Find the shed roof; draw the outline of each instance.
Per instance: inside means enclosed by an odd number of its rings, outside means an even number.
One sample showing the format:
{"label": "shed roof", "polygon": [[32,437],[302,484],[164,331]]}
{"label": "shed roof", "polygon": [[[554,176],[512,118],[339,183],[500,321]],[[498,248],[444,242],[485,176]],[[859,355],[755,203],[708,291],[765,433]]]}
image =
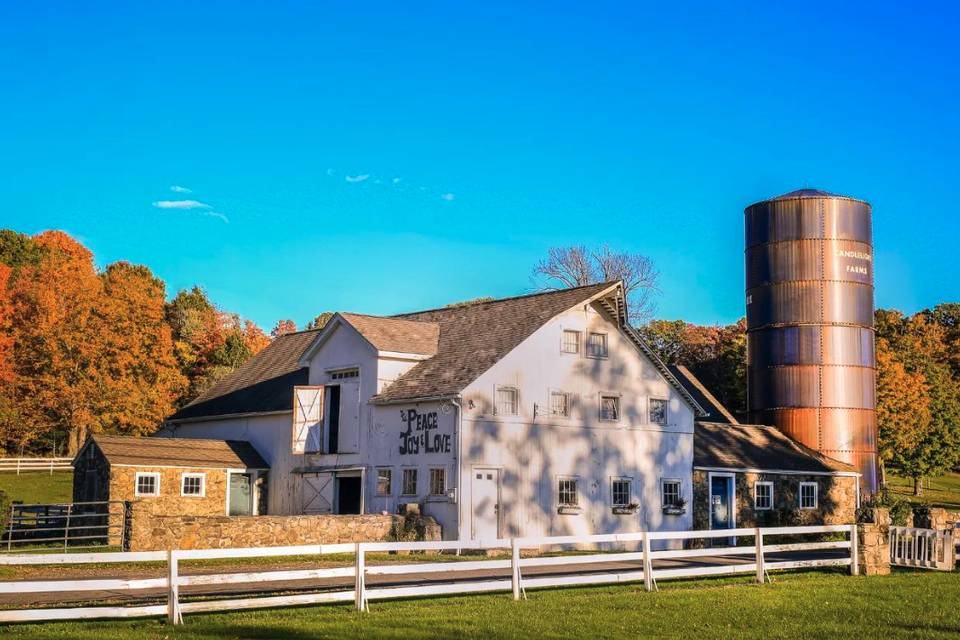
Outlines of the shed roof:
{"label": "shed roof", "polygon": [[853,466],[825,456],[793,440],[776,428],[771,426],[714,423],[698,421],[695,425],[694,438],[694,467],[772,470],[824,473],[856,472]]}
{"label": "shed roof", "polygon": [[111,464],[149,467],[154,466],[169,466],[198,468],[269,469],[269,466],[252,445],[248,441],[118,436],[98,434],[90,437],[88,442],[93,441]]}

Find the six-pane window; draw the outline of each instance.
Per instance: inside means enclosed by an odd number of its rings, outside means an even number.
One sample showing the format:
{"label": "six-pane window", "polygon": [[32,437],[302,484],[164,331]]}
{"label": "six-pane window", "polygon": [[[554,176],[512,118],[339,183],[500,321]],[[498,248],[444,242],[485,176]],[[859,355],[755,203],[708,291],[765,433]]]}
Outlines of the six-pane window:
{"label": "six-pane window", "polygon": [[755,483],[755,510],[767,510],[772,509],[773,503],[773,482],[758,482]]}
{"label": "six-pane window", "polygon": [[159,483],[160,479],[158,473],[137,473],[135,477],[135,496],[155,496],[159,495]]}
{"label": "six-pane window", "polygon": [[353,378],[357,378],[359,375],[358,369],[348,369],[346,370],[336,371],[329,374],[330,380],[341,380]]}
{"label": "six-pane window", "polygon": [[667,423],[667,401],[662,399],[649,399],[649,420],[651,424],[666,425]]}
{"label": "six-pane window", "polygon": [[569,398],[567,393],[556,391],[550,391],[550,414],[554,416],[567,417],[569,414]]}
{"label": "six-pane window", "polygon": [[417,469],[404,469],[403,471],[402,494],[405,495],[417,495]]}
{"label": "six-pane window", "polygon": [[681,484],[680,480],[672,479],[664,479],[662,482],[662,505],[667,507],[676,506],[680,503],[681,497]]}
{"label": "six-pane window", "polygon": [[376,492],[378,496],[389,496],[392,492],[392,469],[387,468],[377,470],[377,479]]}
{"label": "six-pane window", "polygon": [[445,472],[445,468],[433,468],[429,470],[429,493],[433,496],[438,496],[445,495],[446,491]]}
{"label": "six-pane window", "polygon": [[579,331],[571,330],[564,330],[563,333],[562,352],[566,353],[577,354],[580,350],[580,338],[581,334]]}
{"label": "six-pane window", "polygon": [[578,502],[577,479],[573,478],[564,478],[558,480],[558,502],[560,506],[574,507],[578,506]]}
{"label": "six-pane window", "polygon": [[594,358],[604,358],[608,356],[607,345],[607,334],[603,333],[595,333],[591,332],[588,336],[587,343],[587,348],[586,352],[587,356]]}
{"label": "six-pane window", "polygon": [[612,500],[612,505],[616,507],[624,507],[630,504],[630,485],[631,483],[629,479],[619,478],[621,479],[613,479],[611,488]]}
{"label": "six-pane window", "polygon": [[205,474],[195,473],[193,474],[183,474],[182,479],[181,496],[194,496],[203,497],[205,488]]}
{"label": "six-pane window", "polygon": [[518,389],[511,387],[498,387],[496,391],[496,409],[498,415],[517,415],[518,411]]}
{"label": "six-pane window", "polygon": [[600,419],[606,421],[615,421],[619,420],[620,410],[620,401],[619,397],[610,395],[601,396],[600,407]]}
{"label": "six-pane window", "polygon": [[799,500],[801,509],[817,509],[817,484],[814,482],[801,482],[799,489]]}

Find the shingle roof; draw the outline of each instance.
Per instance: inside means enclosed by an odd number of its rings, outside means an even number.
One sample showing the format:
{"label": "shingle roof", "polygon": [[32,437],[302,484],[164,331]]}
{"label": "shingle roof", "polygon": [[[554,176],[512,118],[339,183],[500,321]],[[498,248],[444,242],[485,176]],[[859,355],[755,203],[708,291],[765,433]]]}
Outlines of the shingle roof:
{"label": "shingle roof", "polygon": [[702,467],[819,472],[855,472],[853,466],[822,455],[796,442],[772,426],[722,424],[707,422],[696,422],[694,436],[694,467]]}
{"label": "shingle roof", "polygon": [[437,352],[433,357],[417,364],[372,399],[375,403],[427,397],[440,397],[457,394],[550,319],[612,287],[617,283],[601,283],[562,290],[467,304],[394,316],[409,321],[436,323],[440,328]]}
{"label": "shingle roof", "polygon": [[437,352],[440,329],[439,324],[432,322],[412,321],[398,318],[373,316],[351,313],[338,314],[358,331],[368,341],[378,350],[432,356]]}
{"label": "shingle roof", "polygon": [[299,367],[299,358],[320,330],[309,330],[279,336],[237,370],[226,376],[198,397],[171,416],[168,420],[180,420],[201,417],[260,412],[287,411],[292,409],[292,390],[295,385],[308,385],[308,369]]}
{"label": "shingle roof", "polygon": [[252,445],[246,441],[145,437],[112,436],[99,434],[90,437],[111,464],[144,466],[172,466],[202,468],[227,468],[270,469],[268,465]]}
{"label": "shingle roof", "polygon": [[706,421],[718,423],[738,424],[738,421],[700,381],[689,369],[681,365],[669,365],[670,371],[704,410],[707,414],[701,417]]}

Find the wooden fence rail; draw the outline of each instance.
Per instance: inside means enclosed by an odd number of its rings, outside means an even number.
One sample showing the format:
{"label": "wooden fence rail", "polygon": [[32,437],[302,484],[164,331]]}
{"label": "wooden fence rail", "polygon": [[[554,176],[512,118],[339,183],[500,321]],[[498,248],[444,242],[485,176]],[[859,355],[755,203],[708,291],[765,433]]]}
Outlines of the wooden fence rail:
{"label": "wooden fence rail", "polygon": [[947,531],[895,526],[891,526],[889,543],[890,549],[890,561],[892,565],[953,571],[956,561],[956,548],[952,531]]}
{"label": "wooden fence rail", "polygon": [[64,457],[58,458],[0,458],[0,472],[14,472],[18,475],[24,472],[29,472],[48,471],[51,475],[54,471],[67,470],[72,470],[72,458]]}
{"label": "wooden fence rail", "polygon": [[[643,582],[647,591],[655,590],[658,579],[749,573],[755,575],[758,582],[765,583],[768,570],[849,565],[851,574],[858,574],[856,525],[837,525],[679,532],[644,532],[624,534],[427,542],[379,542],[256,548],[184,550],[124,553],[37,554],[0,557],[0,565],[44,565],[165,561],[167,568],[165,577],[151,578],[20,581],[0,582],[0,594],[33,592],[130,591],[161,588],[167,592],[166,604],[0,610],[0,623],[103,618],[127,618],[165,615],[172,624],[181,624],[184,614],[352,601],[356,610],[367,611],[371,600],[507,591],[516,600],[524,598],[526,589],[634,582]],[[342,554],[354,554],[354,566],[297,570],[272,570],[210,575],[181,575],[179,562],[188,560]],[[334,587],[330,591],[290,595],[181,601],[180,586],[244,584],[270,581],[353,577],[352,588]],[[509,559],[367,565],[367,553],[378,552],[461,551],[466,550],[508,550]],[[654,542],[722,538],[750,536],[755,543],[748,546],[653,550]],[[637,545],[640,551],[612,551],[574,555],[521,557],[524,549],[544,550],[554,547],[609,545]],[[753,562],[654,569],[653,560],[753,555]],[[614,567],[604,573],[592,567],[589,573],[523,576],[524,570],[531,567],[571,567],[628,561],[639,562],[637,568]],[[442,574],[443,582],[421,582],[399,586],[366,586],[367,575],[401,575]],[[847,549],[846,557],[770,562],[765,554],[786,551],[809,551]],[[764,544],[768,536],[822,534],[845,533],[844,541]],[[510,569],[509,577],[450,579],[456,573],[474,571],[505,571]]]}

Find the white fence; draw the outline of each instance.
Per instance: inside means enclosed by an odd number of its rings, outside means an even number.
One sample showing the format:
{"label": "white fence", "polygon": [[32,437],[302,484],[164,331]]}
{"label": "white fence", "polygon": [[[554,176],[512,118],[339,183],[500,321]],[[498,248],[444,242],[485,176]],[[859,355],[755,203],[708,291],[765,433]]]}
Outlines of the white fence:
{"label": "white fence", "polygon": [[0,472],[15,472],[19,475],[26,472],[49,472],[51,475],[54,471],[63,470],[72,470],[72,458],[0,458]]}
{"label": "white fence", "polygon": [[[0,557],[0,565],[50,565],[88,563],[167,562],[166,576],[137,579],[101,579],[0,582],[0,594],[166,590],[166,604],[0,610],[0,623],[156,616],[166,615],[171,623],[180,624],[184,613],[214,612],[352,601],[357,610],[366,611],[370,600],[506,591],[516,600],[524,597],[527,589],[633,582],[643,582],[648,591],[656,589],[656,580],[751,573],[762,584],[768,570],[842,566],[849,566],[852,574],[857,574],[857,525],[838,525],[680,532],[658,532],[606,535],[433,542],[380,542],[262,548],[184,550],[133,553],[39,554]],[[211,559],[321,555],[355,553],[354,566],[298,570],[262,571],[206,575],[181,575],[178,562]],[[350,588],[332,586],[329,591],[289,595],[181,601],[180,587],[195,585],[223,585],[330,578],[354,578]],[[510,559],[444,562],[415,562],[367,565],[367,552],[487,550],[510,550]],[[725,538],[732,536],[753,536],[754,545],[695,549],[652,550],[655,541]],[[593,553],[572,555],[521,557],[521,550],[571,546],[608,545],[639,547],[639,551]],[[764,537],[790,535],[843,533],[846,540],[765,545]],[[768,561],[766,553],[847,550],[845,557]],[[366,586],[367,576],[417,576],[416,583],[397,586]],[[713,559],[690,566],[653,568],[654,560]],[[559,575],[522,575],[530,567],[559,567],[570,572]],[[489,578],[454,578],[457,573],[468,571],[491,572]],[[635,562],[636,568],[611,567],[609,571],[597,570],[597,564]],[[741,555],[741,562],[717,565],[717,558]],[[425,573],[439,576],[436,581],[423,580]]]}
{"label": "white fence", "polygon": [[889,542],[890,548],[890,561],[892,565],[953,571],[955,565],[956,549],[952,532],[908,527],[891,526]]}

